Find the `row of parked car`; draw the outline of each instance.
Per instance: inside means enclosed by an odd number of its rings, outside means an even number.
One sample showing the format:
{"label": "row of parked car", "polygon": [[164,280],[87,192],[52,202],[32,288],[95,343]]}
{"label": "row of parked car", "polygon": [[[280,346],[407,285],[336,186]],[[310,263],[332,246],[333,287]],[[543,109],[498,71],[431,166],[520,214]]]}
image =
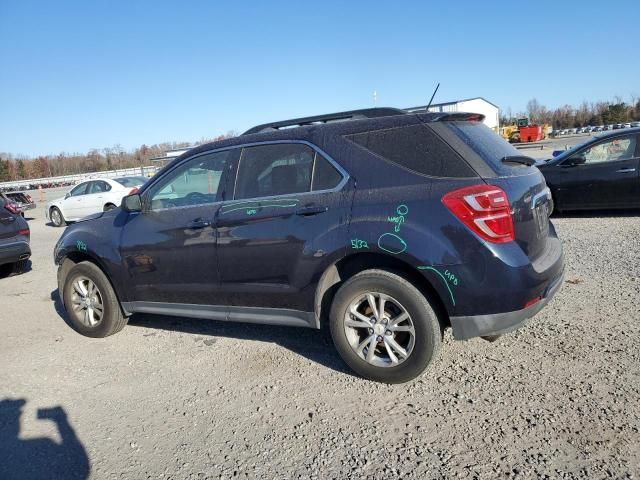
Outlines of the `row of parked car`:
{"label": "row of parked car", "polygon": [[[76,221],[82,218],[96,213],[110,210],[120,205],[122,198],[137,191],[148,178],[142,177],[121,177],[112,179],[93,179],[82,182],[76,185],[64,196],[49,202],[45,209],[45,216],[57,227],[64,226],[67,221]],[[30,244],[30,230],[24,213],[36,208],[36,204],[28,193],[22,192],[0,193],[0,275],[5,275],[11,273],[21,273],[25,268],[31,255]]]}
{"label": "row of parked car", "polygon": [[605,125],[597,126],[587,126],[568,129],[561,129],[554,131],[555,135],[564,135],[586,133],[590,133],[599,132],[622,129],[627,128],[631,128],[640,127],[640,122],[629,122],[625,123],[621,123]]}
{"label": "row of parked car", "polygon": [[[66,181],[64,182],[59,182],[37,183],[24,185],[23,190],[35,190],[40,187],[45,188],[57,188],[74,185],[77,181]],[[0,187],[0,193],[11,193],[15,191],[15,188],[11,187]]]}

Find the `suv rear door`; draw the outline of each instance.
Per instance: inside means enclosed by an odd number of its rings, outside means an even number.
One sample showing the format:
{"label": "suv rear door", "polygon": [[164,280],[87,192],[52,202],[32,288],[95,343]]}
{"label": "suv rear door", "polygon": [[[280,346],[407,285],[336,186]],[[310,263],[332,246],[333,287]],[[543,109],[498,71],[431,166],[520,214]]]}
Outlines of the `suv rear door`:
{"label": "suv rear door", "polygon": [[311,285],[318,270],[318,263],[327,262],[329,257],[343,251],[347,243],[347,231],[353,191],[346,173],[323,153],[310,145],[302,142],[280,142],[245,147],[240,158],[233,201],[224,202],[217,219],[218,241],[218,260],[222,292],[227,292],[225,303],[232,306],[285,308],[297,310],[307,310],[312,289]]}

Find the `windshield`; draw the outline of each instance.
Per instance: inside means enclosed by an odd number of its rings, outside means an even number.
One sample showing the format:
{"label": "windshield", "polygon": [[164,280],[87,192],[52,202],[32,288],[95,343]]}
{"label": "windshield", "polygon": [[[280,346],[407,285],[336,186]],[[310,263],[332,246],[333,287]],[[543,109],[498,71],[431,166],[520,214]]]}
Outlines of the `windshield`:
{"label": "windshield", "polygon": [[127,177],[115,178],[114,180],[120,184],[125,187],[135,187],[144,184],[147,180],[147,178],[140,176],[135,176],[133,177]]}

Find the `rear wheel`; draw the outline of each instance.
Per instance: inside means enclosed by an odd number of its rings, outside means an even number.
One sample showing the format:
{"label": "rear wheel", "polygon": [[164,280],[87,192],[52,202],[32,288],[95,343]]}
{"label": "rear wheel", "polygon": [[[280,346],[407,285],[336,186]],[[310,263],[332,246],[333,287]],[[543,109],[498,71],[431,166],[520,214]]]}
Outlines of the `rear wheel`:
{"label": "rear wheel", "polygon": [[67,224],[61,212],[57,207],[53,207],[50,212],[50,216],[52,224],[57,227],[61,227]]}
{"label": "rear wheel", "polygon": [[72,327],[83,335],[91,337],[105,337],[119,332],[127,324],[127,319],[123,314],[113,288],[104,273],[94,264],[90,262],[81,262],[71,267],[64,279],[62,297]]}
{"label": "rear wheel", "polygon": [[13,273],[18,274],[24,273],[27,269],[28,268],[29,260],[28,259],[24,259],[14,263],[12,267],[13,269]]}
{"label": "rear wheel", "polygon": [[356,275],[347,281],[337,292],[331,308],[330,323],[332,338],[340,355],[350,368],[365,378],[386,383],[402,383],[413,379],[422,373],[437,354],[442,340],[442,330],[436,313],[422,293],[410,283],[398,275],[382,270],[367,270]]}
{"label": "rear wheel", "polygon": [[116,208],[116,205],[115,205],[111,203],[105,205],[103,211],[106,212],[112,210]]}

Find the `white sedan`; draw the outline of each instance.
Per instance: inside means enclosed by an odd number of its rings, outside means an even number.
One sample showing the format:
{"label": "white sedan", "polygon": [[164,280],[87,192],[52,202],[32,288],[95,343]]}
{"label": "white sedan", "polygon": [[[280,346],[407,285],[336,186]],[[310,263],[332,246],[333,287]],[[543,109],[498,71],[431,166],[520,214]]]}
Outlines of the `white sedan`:
{"label": "white sedan", "polygon": [[140,176],[94,179],[81,182],[75,186],[64,196],[48,203],[46,209],[46,217],[57,227],[63,226],[69,221],[76,221],[89,215],[113,209],[120,205],[122,198],[135,192],[146,182],[147,178]]}

